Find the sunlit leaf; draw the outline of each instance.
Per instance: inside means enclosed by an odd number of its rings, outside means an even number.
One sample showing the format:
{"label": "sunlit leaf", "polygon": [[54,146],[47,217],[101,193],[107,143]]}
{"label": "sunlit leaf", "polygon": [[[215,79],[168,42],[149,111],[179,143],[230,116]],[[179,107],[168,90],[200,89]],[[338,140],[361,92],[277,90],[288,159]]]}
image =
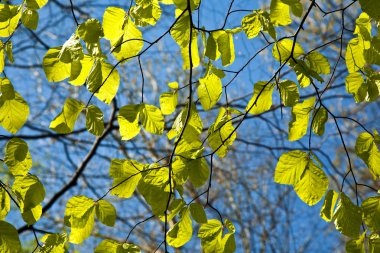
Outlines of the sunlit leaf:
{"label": "sunlit leaf", "polygon": [[7,253],[17,253],[21,252],[21,243],[18,234],[17,230],[9,223],[0,220],[0,232],[1,230],[0,237],[0,252]]}
{"label": "sunlit leaf", "polygon": [[320,214],[320,215],[325,221],[330,222],[332,219],[333,213],[335,206],[336,203],[338,199],[339,195],[336,191],[332,190],[329,190],[326,195],[324,201],[324,203],[321,209]]}
{"label": "sunlit leaf", "polygon": [[27,143],[21,139],[19,138],[13,138],[7,143],[6,148],[4,160],[5,163],[8,167],[11,173],[15,176],[24,176],[28,173],[32,166],[32,160]]}
{"label": "sunlit leaf", "polygon": [[98,201],[97,201],[95,205],[96,207],[96,215],[100,222],[101,222],[105,225],[110,226],[114,226],[116,219],[116,210],[114,206],[109,202],[103,199]]}
{"label": "sunlit leaf", "polygon": [[62,110],[53,120],[50,125],[49,128],[57,132],[58,133],[64,134],[72,132],[74,128],[75,123],[81,112],[84,109],[85,105],[76,99],[70,98],[66,100]]}
{"label": "sunlit leaf", "polygon": [[347,237],[355,238],[359,237],[361,222],[362,224],[362,212],[361,208],[352,203],[350,199],[343,191],[340,195],[340,199],[338,203],[337,207],[334,213],[333,218],[336,229],[344,235],[349,236]]}
{"label": "sunlit leaf", "polygon": [[288,138],[290,141],[294,141],[298,140],[303,137],[306,133],[308,128],[310,113],[314,105],[315,101],[315,97],[310,98],[304,101],[293,106],[292,111],[292,119],[289,123],[289,134]]}
{"label": "sunlit leaf", "polygon": [[254,84],[254,93],[248,104],[245,110],[250,112],[248,113],[255,114],[260,114],[270,109],[272,105],[272,95],[275,84],[273,83],[268,83],[264,81],[261,81]]}
{"label": "sunlit leaf", "polygon": [[130,198],[135,190],[142,176],[141,172],[143,169],[143,165],[139,163],[134,160],[127,160],[113,159],[111,162],[110,171],[109,173],[110,177],[114,179],[112,186],[111,194],[123,198]]}

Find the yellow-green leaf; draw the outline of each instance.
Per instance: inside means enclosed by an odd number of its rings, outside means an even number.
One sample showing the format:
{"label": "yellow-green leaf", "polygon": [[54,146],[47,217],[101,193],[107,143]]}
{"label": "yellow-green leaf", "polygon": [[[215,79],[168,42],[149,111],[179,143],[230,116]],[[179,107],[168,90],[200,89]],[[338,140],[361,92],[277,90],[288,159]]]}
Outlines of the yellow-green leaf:
{"label": "yellow-green leaf", "polygon": [[109,239],[105,239],[96,247],[94,253],[139,253],[141,252],[138,246],[132,244],[124,243],[120,243]]}
{"label": "yellow-green leaf", "polygon": [[104,124],[103,113],[98,107],[94,105],[91,105],[87,108],[86,113],[86,127],[89,132],[97,136],[101,136],[104,131]]}
{"label": "yellow-green leaf", "polygon": [[348,253],[366,253],[365,246],[364,242],[365,242],[366,233],[365,232],[358,238],[352,239],[346,242],[346,247],[345,245],[346,251]]}
{"label": "yellow-green leaf", "polygon": [[181,214],[181,217],[179,221],[167,232],[167,236],[168,244],[173,247],[178,248],[182,246],[188,242],[191,239],[193,230],[192,229],[192,222],[190,218],[190,212],[188,208],[184,208]]}
{"label": "yellow-green leaf", "polygon": [[57,132],[57,133],[66,134],[72,132],[74,128],[75,123],[81,112],[84,109],[85,105],[76,99],[70,98],[66,100],[62,110],[53,120],[50,125],[49,128]]}
{"label": "yellow-green leaf", "polygon": [[138,135],[140,131],[140,127],[138,122],[140,114],[141,107],[140,103],[136,105],[128,105],[124,106],[119,109],[118,121],[120,128],[119,130],[122,137],[122,140],[129,140],[133,138],[137,135]]}
{"label": "yellow-green leaf", "polygon": [[321,136],[324,134],[325,128],[325,124],[328,119],[328,113],[326,109],[322,107],[321,106],[318,110],[317,108],[315,113],[314,113],[312,125],[312,129],[314,133],[320,136]]}
{"label": "yellow-green leaf", "polygon": [[192,218],[198,223],[202,224],[203,223],[207,223],[207,217],[204,209],[202,205],[198,203],[191,203],[189,207]]}
{"label": "yellow-green leaf", "polygon": [[345,81],[346,89],[347,93],[353,94],[356,103],[364,101],[366,97],[367,93],[366,84],[365,86],[364,80],[361,73],[357,72],[353,72],[355,73],[351,73],[346,77]]}
{"label": "yellow-green leaf", "polygon": [[235,59],[235,53],[233,37],[233,33],[225,31],[218,31],[211,33],[215,38],[218,44],[217,48],[221,55],[222,63],[223,66],[227,66],[233,63]]}
{"label": "yellow-green leaf", "polygon": [[18,25],[18,23],[21,17],[21,12],[22,8],[21,5],[0,4],[0,13],[2,17],[0,19],[0,37],[8,37],[13,34],[16,29]]}
{"label": "yellow-green leaf", "polygon": [[5,253],[20,253],[21,251],[21,243],[16,228],[14,228],[14,226],[9,223],[0,220],[0,232],[1,230],[0,237],[0,252]]}
{"label": "yellow-green leaf", "polygon": [[320,214],[320,215],[325,221],[330,222],[332,219],[333,213],[335,206],[336,203],[338,199],[339,195],[336,191],[332,190],[329,190],[326,195],[324,201],[324,203],[321,209]]}
{"label": "yellow-green leaf", "polygon": [[272,23],[276,26],[284,26],[288,25],[292,23],[292,19],[290,17],[290,6],[286,4],[285,4],[280,0],[271,0],[270,9],[270,18]]}
{"label": "yellow-green leaf", "polygon": [[43,59],[42,65],[47,79],[50,82],[58,82],[63,80],[69,77],[71,72],[71,65],[60,61],[59,57],[62,47],[63,46],[58,46],[60,47],[54,47],[49,49],[45,55]]}
{"label": "yellow-green leaf", "polygon": [[39,17],[39,15],[37,11],[32,9],[25,9],[22,14],[22,15],[21,19],[24,26],[32,30],[36,30],[38,25]]}
{"label": "yellow-green leaf", "polygon": [[[62,62],[66,63],[70,63],[74,61],[78,61],[83,59],[84,57],[83,48],[79,38],[77,34],[72,34],[71,36],[63,45],[58,56],[59,60]],[[73,68],[72,66],[71,69]]]}
{"label": "yellow-green leaf", "polygon": [[141,123],[144,129],[149,132],[153,134],[161,135],[163,133],[164,127],[164,118],[162,114],[160,109],[152,105],[144,104],[141,107],[140,117]]}
{"label": "yellow-green leaf", "polygon": [[361,4],[361,9],[374,19],[378,21],[380,20],[380,14],[378,11],[380,8],[380,2],[376,0],[359,0],[360,6]]}
{"label": "yellow-green leaf", "polygon": [[298,88],[295,82],[288,80],[284,80],[279,83],[279,90],[283,104],[286,106],[293,106],[299,101],[299,97],[300,97]]}
{"label": "yellow-green leaf", "polygon": [[204,78],[200,78],[199,81],[200,85],[198,87],[198,97],[202,106],[205,110],[208,110],[212,108],[219,100],[222,94],[222,83],[219,77],[213,73],[208,73]]}
{"label": "yellow-green leaf", "polygon": [[364,51],[365,47],[363,38],[358,37],[360,38],[354,38],[350,40],[347,46],[345,55],[346,65],[349,73],[353,73],[363,68],[366,62],[364,56]]}
{"label": "yellow-green leaf", "polygon": [[0,188],[0,221],[5,219],[5,218],[10,210],[10,199],[9,194],[5,189],[3,186],[1,187]]}
{"label": "yellow-green leaf", "polygon": [[[362,132],[358,137],[356,141],[355,147],[355,151],[358,156],[365,162],[374,178],[375,179],[379,178],[380,176],[380,152],[375,142],[375,139],[369,133],[365,132]],[[376,131],[374,136],[378,136]]]}
{"label": "yellow-green leaf", "polygon": [[326,57],[320,53],[316,51],[313,51],[306,56],[307,61],[309,64],[310,68],[319,74],[329,74],[330,72],[330,65]]}
{"label": "yellow-green leaf", "polygon": [[379,195],[374,197],[370,197],[364,200],[361,205],[363,213],[363,219],[365,223],[371,231],[375,232],[380,230],[380,221],[378,218],[380,214],[380,199]]}
{"label": "yellow-green leaf", "polygon": [[25,176],[29,171],[32,166],[32,159],[26,142],[19,138],[13,138],[7,143],[6,148],[4,160],[5,163],[8,167],[11,173],[15,176]]}
{"label": "yellow-green leaf", "polygon": [[148,4],[144,5],[140,5],[139,3],[131,8],[131,16],[132,16],[134,20],[136,25],[141,26],[146,26],[150,25],[154,26],[159,19],[160,19],[162,11],[159,5],[158,0],[150,0]]}
{"label": "yellow-green leaf", "polygon": [[255,37],[262,31],[263,27],[262,23],[260,19],[260,15],[259,11],[255,11],[252,13],[247,15],[242,19],[241,24],[243,30],[246,34],[249,40]]}
{"label": "yellow-green leaf", "polygon": [[[280,41],[276,43],[275,43],[272,49],[272,54],[273,56],[277,61],[284,62],[287,60],[291,57],[297,58],[301,56],[305,53],[302,47],[298,42],[294,42],[293,40],[289,39],[284,39]],[[293,47],[294,44],[294,49]]]}
{"label": "yellow-green leaf", "polygon": [[295,150],[282,154],[277,164],[275,171],[274,178],[274,182],[282,184],[295,185],[301,178],[308,164],[310,159],[306,153],[298,150]]}
{"label": "yellow-green leaf", "polygon": [[43,246],[39,249],[39,253],[65,253],[66,251],[65,244],[67,243],[68,237],[66,233],[62,233],[60,234],[57,233],[53,234],[45,234],[40,240],[44,243]]}
{"label": "yellow-green leaf", "polygon": [[143,169],[143,165],[139,163],[134,160],[128,160],[112,159],[109,173],[110,177],[114,179],[112,186],[111,194],[123,198],[130,198],[134,192],[142,176],[141,172]]}
{"label": "yellow-green leaf", "polygon": [[247,106],[246,109],[250,114],[260,114],[270,109],[272,105],[272,95],[275,84],[273,83],[269,83],[262,81],[255,83],[254,88],[254,93]]}
{"label": "yellow-green leaf", "polygon": [[163,115],[168,115],[172,114],[175,110],[178,102],[178,94],[175,90],[174,92],[165,92],[160,95],[160,100],[159,98],[161,111]]}
{"label": "yellow-green leaf", "polygon": [[362,224],[362,212],[361,208],[352,203],[350,199],[343,191],[340,195],[340,199],[338,203],[337,207],[334,213],[333,218],[336,229],[344,235],[349,236],[347,237],[355,238],[359,237],[361,222]]}
{"label": "yellow-green leaf", "polygon": [[116,210],[114,206],[109,202],[106,200],[103,199],[96,202],[96,215],[100,222],[104,223],[103,224],[111,227],[114,226],[116,219]]}
{"label": "yellow-green leaf", "polygon": [[78,34],[81,39],[88,43],[98,43],[101,37],[105,36],[104,35],[102,27],[100,23],[97,19],[88,19],[88,20],[78,26],[76,33]]}
{"label": "yellow-green leaf", "polygon": [[310,115],[310,113],[313,108],[315,101],[315,97],[310,98],[304,101],[293,106],[292,111],[292,119],[289,123],[289,134],[288,139],[291,141],[295,141],[301,139],[306,133],[307,132]]}
{"label": "yellow-green leaf", "polygon": [[48,3],[48,0],[26,0],[27,6],[28,8],[35,9],[39,9],[41,8]]}

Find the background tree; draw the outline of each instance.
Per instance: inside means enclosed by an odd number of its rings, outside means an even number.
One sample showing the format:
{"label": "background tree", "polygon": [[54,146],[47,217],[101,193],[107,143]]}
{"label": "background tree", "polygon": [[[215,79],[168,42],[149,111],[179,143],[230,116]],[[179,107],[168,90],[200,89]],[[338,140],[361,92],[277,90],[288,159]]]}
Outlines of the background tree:
{"label": "background tree", "polygon": [[[70,252],[115,252],[123,247],[125,252],[201,251],[212,252],[319,252],[367,250],[378,252],[378,185],[379,149],[377,112],[379,105],[379,46],[377,32],[379,6],[376,1],[300,1],[296,0],[248,1],[107,1],[88,1],[29,0],[7,2],[0,5],[0,66],[2,70],[0,108],[1,136],[4,153],[0,193],[0,252],[53,252],[65,249]],[[318,217],[322,206],[322,218],[335,224],[331,225]]]}

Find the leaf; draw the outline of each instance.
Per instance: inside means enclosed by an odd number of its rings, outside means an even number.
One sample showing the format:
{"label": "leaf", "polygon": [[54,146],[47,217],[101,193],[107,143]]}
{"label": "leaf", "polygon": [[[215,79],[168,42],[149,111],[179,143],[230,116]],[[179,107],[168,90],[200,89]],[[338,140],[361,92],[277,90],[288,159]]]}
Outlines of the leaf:
{"label": "leaf", "polygon": [[[173,2],[176,6],[178,8],[181,10],[186,10],[184,9],[188,8],[188,1],[186,0],[172,0]],[[189,3],[190,3],[190,7],[192,11],[197,8],[201,1],[202,0],[190,0]]]}
{"label": "leaf", "polygon": [[363,39],[359,38],[354,38],[349,41],[349,42],[346,49],[345,59],[346,61],[346,65],[349,73],[353,73],[363,68],[366,62],[365,63],[364,54],[364,43]]}
{"label": "leaf", "polygon": [[4,48],[5,46],[1,40],[0,41],[0,72],[3,72],[5,64]]}
{"label": "leaf", "polygon": [[[301,45],[298,43],[290,39],[284,39],[280,41],[276,43],[275,43],[272,49],[272,54],[274,58],[278,61],[282,63],[292,57],[297,58],[301,56],[305,53]],[[294,45],[294,49],[293,49],[293,45]],[[292,53],[292,48],[293,50],[293,52]]]}
{"label": "leaf", "polygon": [[272,23],[276,26],[286,26],[292,23],[292,19],[290,17],[290,9],[289,5],[285,4],[280,0],[271,0],[270,9],[270,18]]}
{"label": "leaf", "polygon": [[9,223],[0,220],[0,231],[3,233],[0,233],[0,252],[7,253],[17,253],[21,252],[21,243],[18,234],[17,230]]}
{"label": "leaf", "polygon": [[295,150],[282,154],[279,160],[275,169],[274,180],[277,183],[282,184],[295,185],[301,178],[308,164],[310,159],[306,153],[298,150]]}
{"label": "leaf", "polygon": [[364,80],[361,74],[357,72],[353,72],[355,73],[350,73],[346,78],[345,82],[346,88],[347,93],[353,94],[356,103],[364,101],[367,93],[367,90],[365,86]]}
{"label": "leaf", "polygon": [[109,173],[110,177],[114,179],[112,186],[111,194],[123,198],[130,198],[135,190],[139,182],[142,177],[141,171],[144,169],[143,165],[134,160],[128,160],[112,159]]}
{"label": "leaf", "polygon": [[78,26],[76,33],[78,34],[81,39],[88,43],[98,43],[101,37],[105,36],[104,35],[102,27],[100,23],[97,19],[88,19],[88,20]]}
{"label": "leaf", "polygon": [[352,203],[349,197],[347,197],[343,191],[340,195],[340,199],[338,203],[337,207],[334,213],[333,218],[336,229],[344,235],[349,236],[347,237],[355,238],[359,237],[361,223],[362,221],[362,212],[361,208],[357,206]]}
{"label": "leaf", "polygon": [[85,105],[76,99],[70,98],[66,100],[62,110],[58,115],[54,118],[49,127],[51,129],[58,133],[65,134],[72,132],[74,128],[75,123],[81,112],[85,107]]}
{"label": "leaf", "polygon": [[[186,204],[187,203],[183,201],[185,200],[179,199],[173,199],[170,204],[169,207],[167,214],[167,221],[169,221],[173,219],[183,208]],[[165,222],[165,214],[163,214],[159,216],[159,217],[162,222]]]}
{"label": "leaf", "polygon": [[44,244],[43,245],[39,250],[40,253],[65,253],[66,249],[65,248],[65,244],[67,243],[68,237],[66,233],[62,233],[60,234],[56,233],[54,234],[45,234],[41,239],[41,240]]}
{"label": "leaf", "polygon": [[222,107],[219,112],[218,116],[214,123],[209,127],[208,134],[208,140],[209,144],[213,151],[215,151],[218,156],[222,158],[227,154],[229,146],[231,146],[236,138],[236,132],[231,120],[231,115],[228,114],[225,108]]}
{"label": "leaf", "polygon": [[203,185],[208,180],[209,176],[209,167],[205,159],[206,158],[197,158],[193,159],[189,158],[184,158],[182,154],[181,156],[177,156],[173,164],[173,171],[175,180],[177,184],[183,185],[187,180],[189,178],[192,184],[197,188]]}
{"label": "leaf", "polygon": [[306,133],[308,128],[308,124],[310,115],[310,111],[311,111],[315,102],[315,97],[313,97],[303,101],[302,103],[298,103],[292,107],[292,119],[289,123],[289,134],[288,139],[291,141],[295,141],[301,139]]}
{"label": "leaf", "polygon": [[0,88],[1,92],[0,101],[0,125],[6,130],[15,135],[21,127],[25,124],[29,115],[29,107],[26,101],[22,98],[20,94],[14,91],[14,89],[12,85],[8,79],[4,78],[5,79],[0,79]]}
{"label": "leaf", "polygon": [[377,253],[379,251],[380,247],[380,238],[379,234],[375,234],[375,233],[371,235],[370,235],[369,239],[368,243],[369,241],[369,252],[372,253]]}
{"label": "leaf", "polygon": [[6,148],[4,160],[5,163],[8,167],[13,176],[24,176],[28,173],[32,166],[32,160],[27,143],[21,139],[19,138],[13,138],[7,143]]}
{"label": "leaf", "polygon": [[369,64],[373,64],[380,65],[380,39],[376,37],[373,37],[370,43],[370,48],[366,49],[364,52],[364,57],[367,63]]}
{"label": "leaf", "polygon": [[279,83],[279,87],[281,99],[285,106],[293,106],[298,102],[300,97],[298,88],[296,84],[292,81],[288,80],[284,80]]}
{"label": "leaf", "polygon": [[332,219],[334,208],[339,196],[339,195],[336,191],[332,190],[329,190],[325,196],[324,202],[320,212],[320,215],[325,221],[330,222]]}
{"label": "leaf", "polygon": [[110,104],[117,92],[119,87],[120,81],[120,77],[118,72],[116,68],[112,65],[106,62],[102,62],[96,61],[94,69],[90,73],[87,82],[87,87],[89,91],[93,93],[97,98],[107,104]]}
{"label": "leaf", "polygon": [[[9,62],[12,63],[14,62],[13,53],[13,45],[11,40],[10,40],[5,43],[5,51]],[[1,47],[1,42],[0,44],[0,49]],[[1,71],[1,66],[0,69]]]}
{"label": "leaf", "polygon": [[109,40],[110,40],[112,53],[117,59],[119,61],[127,62],[131,58],[136,56],[141,50],[143,46],[142,33],[137,28],[130,18],[129,20],[127,13],[123,9],[116,7],[108,7],[105,11],[103,17],[103,23],[104,37]]}
{"label": "leaf", "polygon": [[165,92],[160,95],[160,105],[161,111],[163,115],[168,115],[172,114],[175,110],[178,102],[178,94],[175,90],[175,92]]}
{"label": "leaf", "polygon": [[310,52],[312,53],[307,54],[306,59],[309,64],[310,68],[312,69],[319,74],[329,74],[330,72],[330,65],[326,57],[320,53],[316,51]]}
{"label": "leaf", "polygon": [[202,248],[205,253],[218,252],[223,252],[222,243],[222,238],[223,226],[220,221],[219,221],[215,219],[212,219],[207,221],[207,223],[201,225],[198,232],[198,236],[201,240],[201,242]]}
{"label": "leaf", "polygon": [[164,127],[164,118],[159,108],[155,107],[156,106],[146,104],[142,104],[141,108],[140,117],[141,123],[144,129],[149,132],[153,134],[161,135],[163,133]]}
{"label": "leaf", "polygon": [[325,194],[327,190],[329,183],[328,179],[323,170],[316,165],[312,160],[309,160],[308,166],[302,175],[300,180],[294,185],[294,189],[297,194],[301,200],[310,206],[317,204],[322,198]]}
{"label": "leaf", "polygon": [[218,60],[221,54],[218,49],[218,46],[216,38],[214,37],[212,33],[208,36],[208,38],[206,43],[206,47],[205,56],[206,56],[210,59],[216,61],[214,60]]}
{"label": "leaf", "polygon": [[105,225],[112,227],[114,226],[116,219],[116,210],[114,206],[109,202],[105,200],[102,199],[102,200],[97,201],[95,205],[96,207],[96,215],[100,222],[101,222]]}
{"label": "leaf", "polygon": [[[371,24],[371,20],[367,13],[364,12],[359,15],[355,22],[356,24],[354,34],[356,34],[364,40],[370,42],[371,40],[371,31],[372,27]],[[369,46],[369,42],[364,44],[368,44]],[[367,45],[366,48],[367,50]]]}
{"label": "leaf", "polygon": [[109,239],[105,239],[96,247],[94,253],[139,253],[141,252],[138,246],[136,246],[132,244],[124,243],[120,243]]}
{"label": "leaf", "polygon": [[366,235],[365,231],[360,237],[356,239],[352,239],[346,242],[346,252],[349,253],[366,253],[364,242]]}
{"label": "leaf", "polygon": [[58,57],[60,61],[65,63],[69,63],[82,60],[84,57],[83,48],[79,38],[76,34],[72,34],[70,38],[65,42],[61,48]]}
{"label": "leaf", "polygon": [[152,0],[146,5],[142,5],[137,3],[137,5],[132,7],[131,10],[131,16],[132,16],[134,20],[136,25],[141,26],[146,26],[150,25],[154,26],[160,18],[161,16],[162,11],[159,5],[158,0]]}
{"label": "leaf", "polygon": [[235,59],[235,51],[234,46],[233,35],[231,32],[227,32],[222,30],[222,31],[213,32],[211,33],[217,41],[217,48],[221,55],[222,63],[223,66],[227,66],[233,63]]}
{"label": "leaf", "polygon": [[254,38],[263,30],[263,26],[261,21],[260,18],[260,13],[259,11],[255,11],[252,13],[247,15],[243,18],[241,22],[241,26],[243,30],[246,34],[248,39],[250,39]]}
{"label": "leaf", "polygon": [[138,123],[141,109],[141,105],[137,104],[139,105],[128,105],[124,106],[119,109],[118,121],[120,128],[120,133],[122,137],[122,140],[129,140],[133,138],[137,135],[138,135],[140,131],[140,127]]}
{"label": "leaf", "polygon": [[207,217],[204,209],[202,205],[198,203],[191,203],[189,207],[192,218],[198,223],[202,224],[203,223],[207,223]]}
{"label": "leaf", "polygon": [[62,49],[62,45],[58,47],[54,47],[49,49],[45,55],[43,59],[42,65],[47,79],[50,82],[57,82],[62,81],[70,76],[71,70],[71,65],[60,61],[59,56]]}
{"label": "leaf", "polygon": [[35,9],[39,9],[41,8],[48,3],[48,0],[26,0],[26,1],[28,8]]}
{"label": "leaf", "polygon": [[380,214],[380,197],[378,196],[374,196],[376,197],[371,197],[364,200],[361,205],[363,213],[363,220],[370,230],[374,232],[380,230],[380,222],[378,218]]}
{"label": "leaf", "polygon": [[104,129],[104,124],[103,113],[98,107],[94,105],[89,105],[91,106],[87,107],[86,114],[86,127],[88,131],[94,135],[99,136],[103,135]]}
{"label": "leaf", "polygon": [[5,189],[3,185],[1,188],[0,186],[0,221],[5,219],[5,218],[10,210],[10,198],[8,193]]}
{"label": "leaf", "polygon": [[32,9],[25,9],[22,14],[21,20],[22,20],[23,25],[27,28],[32,30],[36,30],[38,25],[39,17],[39,16],[38,12]]}
{"label": "leaf", "polygon": [[360,6],[361,4],[361,9],[374,19],[378,21],[380,20],[380,13],[376,10],[379,10],[380,8],[380,3],[376,0],[359,0]]}
{"label": "leaf", "polygon": [[273,83],[268,83],[264,81],[260,81],[254,84],[254,93],[247,106],[246,109],[250,114],[260,114],[270,109],[272,105],[272,95],[275,84]]}
{"label": "leaf", "polygon": [[[362,132],[358,137],[356,141],[355,147],[355,151],[358,156],[365,162],[374,178],[375,179],[379,178],[380,176],[380,172],[379,168],[380,162],[380,152],[376,144],[375,145],[375,140],[369,133],[365,132]],[[376,133],[375,136],[377,136]]]}
{"label": "leaf", "polygon": [[191,239],[193,230],[192,229],[192,222],[190,218],[190,213],[188,208],[184,208],[181,214],[181,218],[167,233],[167,240],[169,245],[175,248],[179,248],[185,244]]}
{"label": "leaf", "polygon": [[328,118],[328,114],[327,110],[323,107],[320,107],[320,108],[316,110],[313,117],[312,128],[314,133],[320,136],[321,136],[324,134],[325,128],[325,123],[327,122]]}
{"label": "leaf", "polygon": [[0,4],[0,13],[2,17],[0,19],[0,37],[8,37],[13,34],[17,27],[20,19],[21,17],[21,5]]}
{"label": "leaf", "polygon": [[183,47],[181,47],[181,51],[183,62],[182,68],[185,70],[189,70],[190,69],[190,65],[192,65],[192,68],[195,68],[199,66],[200,62],[199,54],[198,49],[198,43],[197,39],[198,35],[197,31],[194,29],[193,29],[191,42],[191,60],[190,58],[190,50],[189,48],[190,44],[187,45]]}
{"label": "leaf", "polygon": [[316,72],[307,65],[307,63],[302,60],[297,60],[297,62],[296,63],[292,62],[290,64],[293,68],[293,69],[297,76],[297,79],[299,83],[302,88],[308,87],[313,81],[313,78],[321,82],[321,83],[324,81],[322,77]]}
{"label": "leaf", "polygon": [[23,177],[21,176],[16,177],[16,179],[13,184],[12,190],[17,197],[19,204],[21,213],[24,220],[28,225],[31,225],[37,221],[38,221],[42,213],[42,208],[41,203],[44,199],[45,195],[45,190],[42,184],[36,176],[29,174]]}
{"label": "leaf", "polygon": [[200,102],[202,106],[206,111],[212,108],[219,100],[222,94],[222,83],[219,77],[216,75],[212,73],[207,73],[204,78],[200,78],[199,81],[200,85],[198,87],[198,95]]}
{"label": "leaf", "polygon": [[95,202],[91,199],[84,196],[74,196],[67,202],[66,207],[65,213],[64,220],[65,225],[71,228],[71,230],[69,238],[69,242],[74,244],[78,244],[82,243],[85,239],[89,237],[92,231],[94,224],[95,206]]}

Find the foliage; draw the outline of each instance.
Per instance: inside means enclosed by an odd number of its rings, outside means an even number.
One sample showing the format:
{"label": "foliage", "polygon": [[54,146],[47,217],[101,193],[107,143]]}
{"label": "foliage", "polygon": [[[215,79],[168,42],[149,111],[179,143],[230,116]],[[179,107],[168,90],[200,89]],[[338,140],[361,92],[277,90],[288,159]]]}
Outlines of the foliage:
{"label": "foliage", "polygon": [[[278,0],[267,1],[268,8],[249,11],[241,20],[241,27],[226,28],[226,21],[221,28],[213,29],[198,26],[195,20],[196,12],[202,8],[200,0],[135,0],[128,10],[119,7],[107,6],[101,20],[90,17],[78,24],[72,1],[70,7],[77,26],[76,30],[67,32],[67,42],[49,48],[43,58],[42,65],[47,80],[52,83],[65,82],[71,85],[70,89],[86,88],[89,99],[68,97],[59,108],[60,112],[51,118],[50,128],[57,137],[75,133],[81,114],[85,113],[85,129],[96,137],[90,158],[96,153],[97,146],[116,125],[119,131],[118,142],[141,138],[160,138],[170,140],[170,152],[156,162],[148,163],[127,157],[123,159],[110,158],[109,179],[112,183],[111,188],[96,199],[83,195],[71,195],[65,206],[64,230],[45,234],[40,240],[36,239],[38,252],[67,252],[70,244],[81,244],[93,234],[96,221],[110,227],[114,226],[119,214],[108,195],[114,196],[117,200],[130,198],[137,193],[150,208],[152,216],[142,222],[155,217],[163,224],[162,244],[166,253],[170,248],[182,248],[197,234],[203,252],[236,252],[235,235],[241,232],[213,206],[209,199],[213,174],[213,159],[226,157],[234,146],[239,134],[239,128],[247,118],[263,116],[274,108],[274,100],[279,99],[281,108],[289,108],[288,139],[292,143],[309,137],[309,146],[304,149],[292,149],[282,153],[274,170],[274,182],[292,186],[299,199],[311,207],[324,199],[320,215],[325,221],[334,223],[337,230],[349,239],[346,245],[347,252],[379,252],[380,198],[375,188],[356,181],[354,165],[337,119],[353,121],[364,131],[356,137],[355,153],[364,163],[375,180],[380,177],[380,138],[377,130],[369,131],[356,119],[338,115],[325,104],[324,93],[331,88],[337,65],[345,64],[346,68],[344,79],[347,93],[358,103],[378,103],[380,92],[380,73],[379,2],[374,0],[354,1],[343,7],[332,11],[325,11],[322,1]],[[46,191],[36,171],[30,172],[34,165],[28,145],[19,132],[27,122],[34,103],[29,103],[17,91],[3,71],[14,61],[12,53],[12,40],[22,26],[33,31],[38,28],[40,16],[46,8],[47,0],[27,0],[18,5],[0,4],[0,28],[0,37],[6,40],[0,42],[0,70],[4,76],[0,80],[0,124],[8,133],[3,162],[12,177],[9,185],[0,180],[0,252],[20,252],[21,244],[18,233],[24,230],[34,230],[34,226],[53,204],[77,182],[88,162],[84,161],[75,172],[72,180],[50,200],[45,200]],[[240,109],[229,103],[227,89],[244,68],[234,72],[227,68],[234,63],[236,55],[235,35],[244,33],[253,42],[263,35],[267,43],[263,49],[270,48],[273,59],[280,65],[270,79],[254,82],[249,101]],[[170,82],[157,101],[147,103],[144,99],[144,72],[141,62],[141,56],[170,34],[181,54],[183,72],[187,77],[186,85],[182,85],[183,81]],[[306,44],[301,44],[300,39],[312,12],[319,12],[325,15],[338,12],[344,15],[349,8],[361,8],[349,41],[342,34],[336,41],[340,41],[339,58],[335,64],[321,49],[330,47],[333,42],[328,42],[312,49]],[[334,123],[349,163],[348,169],[343,176],[341,189],[334,189],[318,155],[311,147],[312,134],[324,137],[328,120]],[[141,101],[137,104],[131,101],[118,107],[116,101],[122,80],[119,67],[137,57],[142,81]],[[129,234],[124,243],[106,238],[95,247],[94,252],[140,252],[142,246],[129,240]],[[159,28],[164,8],[171,8],[174,20],[166,30],[153,41],[144,40],[143,27]],[[6,220],[12,204],[16,207],[27,226],[18,230]],[[355,202],[343,187],[349,175],[353,177],[356,189]],[[358,196],[359,184],[371,189],[375,192],[361,201]],[[218,113],[212,122],[205,121],[203,112],[217,109]],[[202,187],[206,189],[189,199],[185,191],[196,191]],[[282,78],[281,72],[287,70],[294,75],[291,79]],[[103,113],[104,106],[113,107],[112,113]],[[294,29],[293,35],[282,36],[287,29]],[[236,75],[229,82],[225,76],[231,72]],[[308,96],[301,96],[304,89],[313,93]],[[110,118],[105,125],[104,115],[109,114]],[[194,73],[203,68],[201,76]],[[226,19],[233,12],[229,9]],[[342,30],[347,29],[343,20]]]}

